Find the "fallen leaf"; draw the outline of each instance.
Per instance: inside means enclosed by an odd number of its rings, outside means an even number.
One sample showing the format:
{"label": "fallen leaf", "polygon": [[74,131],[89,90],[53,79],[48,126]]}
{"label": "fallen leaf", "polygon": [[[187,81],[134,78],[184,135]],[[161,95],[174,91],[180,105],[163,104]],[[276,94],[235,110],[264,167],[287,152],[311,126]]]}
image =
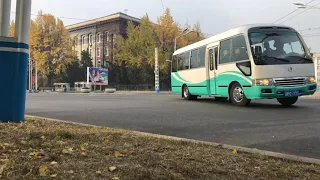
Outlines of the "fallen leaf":
{"label": "fallen leaf", "polygon": [[47,166],[43,165],[39,167],[39,172],[40,176],[47,176],[48,168]]}
{"label": "fallen leaf", "polygon": [[235,149],[231,152],[234,154],[237,154],[237,149]]}
{"label": "fallen leaf", "polygon": [[10,146],[10,144],[8,143],[4,143],[1,145],[6,146]]}
{"label": "fallen leaf", "polygon": [[25,145],[27,144],[27,141],[23,140],[22,141],[21,139],[20,144]]}
{"label": "fallen leaf", "polygon": [[56,136],[55,138],[56,140],[60,140],[61,138],[61,136]]}
{"label": "fallen leaf", "polygon": [[119,151],[115,151],[114,154],[115,157],[117,157],[121,156],[121,153]]}
{"label": "fallen leaf", "polygon": [[73,152],[73,148],[67,148],[69,149],[64,149],[63,148],[62,153],[67,154],[71,154]]}
{"label": "fallen leaf", "polygon": [[128,151],[129,150],[126,149],[122,150],[122,153],[127,153]]}
{"label": "fallen leaf", "polygon": [[43,140],[45,140],[47,138],[44,136],[39,137]]}
{"label": "fallen leaf", "polygon": [[127,143],[124,143],[124,147],[128,148],[129,147],[131,146]]}
{"label": "fallen leaf", "polygon": [[39,158],[38,154],[39,156],[39,153],[35,151],[34,151],[28,155],[33,159],[38,159]]}
{"label": "fallen leaf", "polygon": [[53,178],[58,176],[56,175],[58,174],[53,174],[49,176]]}
{"label": "fallen leaf", "polygon": [[4,170],[8,165],[10,161],[9,159],[4,159],[6,160],[2,160],[2,163],[4,164],[0,165],[0,177],[1,177]]}
{"label": "fallen leaf", "polygon": [[57,144],[62,145],[67,144],[63,141],[59,140],[58,142],[57,140]]}
{"label": "fallen leaf", "polygon": [[88,143],[84,143],[80,145],[80,149],[83,151],[87,150],[85,149],[88,145]]}
{"label": "fallen leaf", "polygon": [[86,156],[88,155],[84,152],[82,152],[81,154],[82,156]]}
{"label": "fallen leaf", "polygon": [[58,163],[55,161],[53,161],[49,164],[52,165],[56,165]]}
{"label": "fallen leaf", "polygon": [[75,172],[72,170],[67,171],[68,173],[73,174]]}
{"label": "fallen leaf", "polygon": [[105,143],[109,143],[111,141],[109,139],[105,139],[104,141]]}
{"label": "fallen leaf", "polygon": [[112,179],[113,180],[119,180],[119,177],[114,176]]}
{"label": "fallen leaf", "polygon": [[184,176],[180,173],[170,173],[176,178],[182,178]]}
{"label": "fallen leaf", "polygon": [[112,166],[108,168],[110,172],[112,172],[117,169],[115,166]]}
{"label": "fallen leaf", "polygon": [[96,171],[97,174],[101,174],[103,172],[99,171]]}

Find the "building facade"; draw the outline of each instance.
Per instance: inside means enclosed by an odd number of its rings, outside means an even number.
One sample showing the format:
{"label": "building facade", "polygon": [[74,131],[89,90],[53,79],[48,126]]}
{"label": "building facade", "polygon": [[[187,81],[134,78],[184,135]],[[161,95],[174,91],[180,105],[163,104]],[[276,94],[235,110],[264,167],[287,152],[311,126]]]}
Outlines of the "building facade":
{"label": "building facade", "polygon": [[133,17],[123,13],[117,13],[111,15],[87,21],[67,26],[67,28],[71,34],[71,37],[75,39],[75,44],[74,49],[77,55],[79,60],[81,59],[81,52],[84,50],[88,50],[90,55],[92,59],[93,66],[98,67],[104,67],[109,61],[113,61],[114,57],[113,52],[116,42],[117,35],[120,35],[126,38],[127,37],[126,32],[128,22],[130,21],[137,25],[140,23],[140,19]]}

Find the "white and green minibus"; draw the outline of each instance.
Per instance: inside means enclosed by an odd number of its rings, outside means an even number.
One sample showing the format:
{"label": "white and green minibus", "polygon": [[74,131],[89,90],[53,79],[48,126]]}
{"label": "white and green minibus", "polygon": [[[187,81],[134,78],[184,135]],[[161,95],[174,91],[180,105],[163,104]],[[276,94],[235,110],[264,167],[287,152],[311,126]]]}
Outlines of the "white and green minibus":
{"label": "white and green minibus", "polygon": [[171,84],[173,93],[181,94],[182,97],[188,100],[193,100],[200,96],[213,96],[218,100],[225,100],[229,99],[233,104],[244,106],[248,105],[252,99],[277,99],[279,103],[285,106],[289,106],[295,103],[300,96],[310,95],[314,94],[317,88],[315,77],[315,72],[312,58],[308,48],[301,36],[296,30],[290,27],[271,24],[255,24],[238,27],[179,49],[174,52],[172,62]]}

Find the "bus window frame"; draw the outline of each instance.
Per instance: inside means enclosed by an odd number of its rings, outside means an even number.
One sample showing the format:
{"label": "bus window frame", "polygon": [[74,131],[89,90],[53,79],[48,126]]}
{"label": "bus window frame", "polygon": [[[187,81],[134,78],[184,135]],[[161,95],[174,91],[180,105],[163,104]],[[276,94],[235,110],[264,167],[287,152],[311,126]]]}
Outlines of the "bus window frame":
{"label": "bus window frame", "polygon": [[[239,34],[232,36],[219,40],[219,47],[218,52],[219,50],[218,54],[219,54],[217,66],[218,64],[218,66],[227,65],[239,63],[250,61],[251,64],[251,56],[250,58],[251,49],[247,49],[250,48],[247,35],[243,33],[239,33]],[[224,41],[229,40],[238,36],[242,36],[240,35],[244,36],[245,41],[247,50],[248,58],[247,60],[236,61],[232,62],[226,63],[221,64],[220,62],[220,58],[221,44]],[[232,44],[232,41],[231,42]]]}

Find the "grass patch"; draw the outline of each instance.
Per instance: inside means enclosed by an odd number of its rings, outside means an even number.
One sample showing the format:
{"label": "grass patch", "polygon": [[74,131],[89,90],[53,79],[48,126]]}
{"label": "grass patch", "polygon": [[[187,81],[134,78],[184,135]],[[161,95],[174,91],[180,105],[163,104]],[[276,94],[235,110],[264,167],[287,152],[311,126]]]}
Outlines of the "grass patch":
{"label": "grass patch", "polygon": [[320,166],[295,162],[253,154],[243,153],[236,153],[232,151],[212,146],[161,139],[139,135],[127,131],[102,128],[88,127],[35,119],[28,119],[22,124],[0,123],[0,179],[11,179],[15,180],[26,179],[126,179],[144,180],[153,179],[193,179],[307,179],[320,179]]}

